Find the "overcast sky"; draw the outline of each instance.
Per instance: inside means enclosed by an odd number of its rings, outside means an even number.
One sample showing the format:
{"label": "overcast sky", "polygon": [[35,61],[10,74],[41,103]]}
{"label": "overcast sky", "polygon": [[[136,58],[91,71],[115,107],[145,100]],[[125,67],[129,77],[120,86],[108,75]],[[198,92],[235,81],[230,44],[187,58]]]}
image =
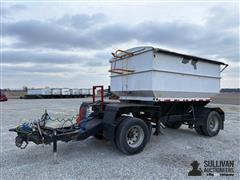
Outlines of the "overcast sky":
{"label": "overcast sky", "polygon": [[222,80],[221,84],[222,88],[231,87],[239,87],[239,4],[235,3],[138,3],[68,3],[61,2],[49,3],[14,3],[4,2],[1,7],[2,31],[2,88],[40,87],[50,86],[51,87],[65,87],[76,88],[89,87],[102,84],[109,85],[110,80],[108,71],[109,67],[109,61],[112,52],[118,49],[128,49],[137,46],[141,46],[148,45],[218,60],[228,63],[230,66],[222,74]]}

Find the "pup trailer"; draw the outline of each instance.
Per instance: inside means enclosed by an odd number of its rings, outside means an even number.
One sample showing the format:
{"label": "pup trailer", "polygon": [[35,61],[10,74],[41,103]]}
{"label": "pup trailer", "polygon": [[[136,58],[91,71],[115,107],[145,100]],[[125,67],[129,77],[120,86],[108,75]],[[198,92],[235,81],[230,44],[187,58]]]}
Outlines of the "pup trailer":
{"label": "pup trailer", "polygon": [[[114,101],[104,102],[104,90],[103,86],[94,86],[92,90],[93,92],[93,102],[83,102],[80,107],[78,116],[76,117],[75,122],[69,125],[63,125],[59,127],[52,127],[48,126],[48,122],[52,119],[46,111],[39,120],[31,123],[25,123],[17,127],[9,130],[18,133],[15,142],[16,146],[20,148],[25,148],[30,141],[36,144],[53,144],[53,151],[56,155],[58,141],[66,142],[83,140],[91,136],[101,139],[105,139],[109,140],[122,152],[129,155],[141,152],[149,141],[152,134],[157,136],[161,133],[161,128],[169,128],[178,129],[181,125],[186,125],[190,128],[195,130],[200,135],[212,137],[217,135],[220,130],[224,128],[224,112],[218,107],[207,107],[206,105],[210,102],[212,97],[219,93],[220,85],[220,74],[228,65],[224,63],[202,58],[151,47],[137,47],[125,51],[119,50],[112,54],[113,58],[110,60],[111,66],[111,92],[119,97],[119,101]],[[100,88],[100,100],[96,102],[96,90]]]}

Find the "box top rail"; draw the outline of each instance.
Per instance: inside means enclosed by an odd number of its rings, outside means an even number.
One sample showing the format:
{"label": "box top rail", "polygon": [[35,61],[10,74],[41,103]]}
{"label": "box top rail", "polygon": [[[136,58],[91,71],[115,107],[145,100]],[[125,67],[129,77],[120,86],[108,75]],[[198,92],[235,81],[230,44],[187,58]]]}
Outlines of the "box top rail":
{"label": "box top rail", "polygon": [[135,56],[149,51],[152,51],[156,53],[162,53],[176,56],[180,56],[186,59],[191,59],[203,61],[211,63],[223,65],[228,66],[228,64],[224,63],[223,62],[209,59],[196,56],[180,53],[164,49],[159,48],[155,48],[151,46],[143,46],[141,47],[135,47],[124,51],[120,50],[118,50],[114,53],[112,53],[114,57],[111,60],[110,58],[110,63],[115,61],[131,57],[131,56]]}

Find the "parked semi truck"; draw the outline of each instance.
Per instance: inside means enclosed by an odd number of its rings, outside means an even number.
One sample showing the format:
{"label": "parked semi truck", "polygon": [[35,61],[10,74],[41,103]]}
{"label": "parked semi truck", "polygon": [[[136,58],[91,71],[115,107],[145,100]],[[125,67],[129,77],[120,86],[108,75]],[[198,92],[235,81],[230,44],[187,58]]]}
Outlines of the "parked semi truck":
{"label": "parked semi truck", "polygon": [[61,95],[66,96],[68,96],[72,94],[72,89],[66,88],[62,88],[61,91]]}
{"label": "parked semi truck", "polygon": [[[89,103],[86,102],[81,104],[75,124],[71,126],[55,128],[48,127],[46,122],[49,116],[46,111],[40,121],[34,123],[33,127],[19,126],[9,131],[17,131],[16,146],[21,147],[31,141],[37,144],[49,144],[53,143],[53,150],[55,154],[57,150],[57,142],[62,141],[66,142],[74,140],[83,140],[90,136],[111,141],[120,151],[126,154],[135,154],[141,152],[149,141],[152,134],[158,136],[162,127],[177,129],[184,125],[196,130],[199,135],[212,137],[217,135],[220,130],[224,129],[224,122],[225,118],[223,110],[218,107],[206,107],[212,97],[219,93],[220,87],[220,74],[228,65],[222,62],[212,60],[204,58],[170,51],[152,47],[137,47],[125,51],[119,50],[112,54],[113,56],[110,60],[111,67],[109,71],[111,74],[111,92],[120,97],[118,102],[104,102],[104,97],[103,86],[93,86],[93,102]],[[100,88],[101,95],[101,101],[96,101],[95,94],[95,90]]]}

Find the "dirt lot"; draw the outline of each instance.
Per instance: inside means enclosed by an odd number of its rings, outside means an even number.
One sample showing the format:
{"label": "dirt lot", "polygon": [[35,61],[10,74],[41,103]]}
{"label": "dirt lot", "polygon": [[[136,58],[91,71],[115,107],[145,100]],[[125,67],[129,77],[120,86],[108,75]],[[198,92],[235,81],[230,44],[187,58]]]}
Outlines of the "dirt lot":
{"label": "dirt lot", "polygon": [[[229,179],[239,179],[240,126],[240,106],[234,105],[218,105],[226,112],[225,130],[221,131],[218,136],[211,138],[203,137],[196,134],[195,131],[183,126],[180,130],[163,129],[163,134],[157,137],[153,136],[143,152],[133,156],[126,156],[119,152],[110,142],[97,140],[94,138],[90,138],[84,141],[79,142],[59,143],[58,150],[58,164],[53,164],[52,146],[44,146],[31,144],[25,150],[21,150],[16,147],[14,143],[15,134],[8,132],[8,129],[14,127],[20,123],[29,119],[34,119],[42,114],[45,108],[51,113],[56,115],[60,113],[73,114],[77,113],[81,99],[65,99],[25,100],[11,100],[0,104],[2,109],[1,118],[1,155],[0,167],[1,169],[0,176],[2,180],[9,179],[70,179],[185,179],[189,177],[187,175],[191,168],[190,164],[195,160],[199,161],[203,169],[203,160],[235,160],[235,173],[234,177]],[[219,179],[224,179],[227,177],[219,177]],[[206,179],[206,176],[202,178]]]}

